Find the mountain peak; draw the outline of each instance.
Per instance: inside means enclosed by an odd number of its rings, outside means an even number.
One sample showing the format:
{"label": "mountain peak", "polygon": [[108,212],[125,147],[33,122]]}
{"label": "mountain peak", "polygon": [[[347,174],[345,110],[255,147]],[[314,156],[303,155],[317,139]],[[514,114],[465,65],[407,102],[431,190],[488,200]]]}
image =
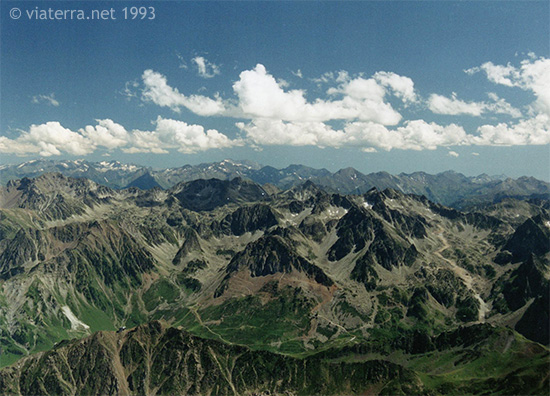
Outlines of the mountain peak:
{"label": "mountain peak", "polygon": [[230,181],[226,180],[212,179],[207,180],[201,179],[176,185],[171,190],[184,207],[198,211],[207,211],[231,203],[255,202],[269,200],[269,194],[261,187],[255,183],[239,178],[235,178]]}

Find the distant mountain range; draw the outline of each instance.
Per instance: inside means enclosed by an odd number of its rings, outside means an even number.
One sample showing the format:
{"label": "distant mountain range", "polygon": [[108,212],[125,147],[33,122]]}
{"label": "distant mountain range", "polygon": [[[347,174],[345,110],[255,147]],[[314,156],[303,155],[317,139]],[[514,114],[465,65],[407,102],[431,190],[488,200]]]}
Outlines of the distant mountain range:
{"label": "distant mountain range", "polygon": [[227,159],[220,162],[199,164],[159,170],[137,165],[125,164],[115,161],[90,162],[85,160],[35,160],[16,165],[0,165],[0,183],[4,185],[10,180],[36,177],[49,172],[58,172],[66,176],[86,178],[100,184],[117,189],[136,187],[143,190],[158,187],[164,189],[170,188],[178,183],[200,179],[211,179],[230,180],[238,177],[250,180],[261,185],[269,184],[281,189],[287,189],[309,180],[329,191],[342,194],[362,194],[374,187],[381,190],[391,188],[402,192],[423,195],[429,199],[447,206],[462,209],[474,207],[481,204],[497,203],[506,198],[527,199],[550,199],[550,184],[532,177],[509,178],[504,176],[491,176],[484,174],[474,177],[469,177],[453,171],[448,171],[434,175],[423,172],[394,175],[384,172],[364,174],[353,168],[345,168],[333,173],[325,169],[317,169],[301,165],[291,165],[283,169],[278,169],[249,161],[235,161]]}

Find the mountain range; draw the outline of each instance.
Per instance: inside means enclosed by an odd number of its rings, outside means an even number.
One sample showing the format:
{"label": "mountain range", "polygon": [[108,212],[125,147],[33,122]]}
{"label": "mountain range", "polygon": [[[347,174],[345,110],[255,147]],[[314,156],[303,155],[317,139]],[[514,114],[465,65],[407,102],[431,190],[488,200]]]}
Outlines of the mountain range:
{"label": "mountain range", "polygon": [[402,192],[425,196],[432,201],[459,209],[466,209],[480,204],[495,203],[510,197],[521,199],[550,198],[550,184],[531,177],[509,178],[505,176],[489,176],[485,174],[474,177],[468,177],[452,171],[432,175],[422,172],[394,175],[384,172],[364,174],[353,168],[345,168],[333,173],[325,169],[316,169],[301,165],[290,165],[282,170],[248,161],[235,161],[227,159],[216,163],[208,163],[156,170],[149,167],[125,164],[115,161],[90,162],[85,160],[35,160],[15,165],[0,165],[0,183],[4,185],[9,181],[26,177],[32,178],[48,172],[59,172],[66,176],[87,178],[105,186],[117,189],[135,187],[142,189],[150,189],[156,187],[167,189],[178,183],[200,179],[210,179],[231,180],[237,177],[253,181],[261,185],[270,184],[280,189],[287,189],[309,180],[329,191],[342,194],[362,194],[374,187],[380,190],[391,188]]}
{"label": "mountain range", "polygon": [[[481,180],[452,173],[429,176],[387,176],[387,180],[441,180],[438,191],[447,191],[443,181],[459,179],[481,188],[466,198],[474,204],[460,210],[432,200],[425,194],[411,194],[389,187],[339,191],[345,180],[366,176],[346,169],[335,174],[298,167],[277,171],[259,168],[265,178],[259,184],[246,175],[205,179],[198,176],[198,168],[189,167],[197,178],[176,183],[179,173],[164,189],[112,188],[83,177],[73,178],[56,172],[10,180],[0,190],[0,347],[0,388],[4,394],[297,394],[547,394],[549,385],[550,201],[543,197],[548,184],[532,179]],[[301,181],[277,182],[274,174],[288,175],[292,171]],[[207,166],[243,169],[259,166],[223,163]],[[37,162],[18,168],[29,174]],[[80,165],[84,173],[93,173],[89,164]],[[161,181],[157,173],[147,171],[154,180]],[[126,185],[138,179],[127,176]]]}

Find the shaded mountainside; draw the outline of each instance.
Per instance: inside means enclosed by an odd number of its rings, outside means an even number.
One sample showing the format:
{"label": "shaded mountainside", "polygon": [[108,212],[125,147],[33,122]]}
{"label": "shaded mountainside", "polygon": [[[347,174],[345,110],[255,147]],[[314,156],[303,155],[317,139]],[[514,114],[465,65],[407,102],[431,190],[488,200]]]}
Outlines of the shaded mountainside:
{"label": "shaded mountainside", "polygon": [[[322,393],[446,393],[455,388],[457,394],[493,391],[506,394],[539,392],[547,383],[549,332],[550,227],[549,202],[543,199],[520,201],[510,198],[466,212],[431,202],[425,196],[406,194],[393,189],[371,189],[359,195],[341,195],[307,182],[282,191],[239,178],[231,180],[196,180],[178,184],[167,190],[111,189],[86,179],[75,179],[48,173],[35,179],[14,180],[0,191],[0,367],[16,363],[2,372],[1,379],[14,393],[30,391],[57,393],[92,392],[96,384],[134,393],[223,393],[286,392],[303,394]],[[262,370],[240,379],[237,369],[240,356],[248,356]],[[201,371],[200,382],[173,383],[175,377],[188,378],[203,365],[217,373],[215,379]],[[165,325],[151,324],[123,334],[102,333],[122,326],[133,327],[161,319]],[[475,347],[465,341],[464,327],[480,329]],[[322,373],[324,380],[317,384],[295,372]],[[351,379],[358,373],[369,378],[371,371],[377,380],[365,384]],[[98,369],[86,375],[86,367],[67,370],[80,361]],[[484,374],[477,368],[488,366],[494,370]],[[144,332],[158,335],[138,338]]]}
{"label": "shaded mountainside", "polygon": [[461,209],[499,202],[508,198],[523,199],[548,199],[550,195],[550,184],[531,177],[521,177],[517,179],[489,176],[484,174],[474,177],[467,177],[459,173],[448,171],[433,175],[422,172],[394,175],[384,172],[364,174],[353,168],[345,168],[333,173],[325,169],[316,169],[301,165],[291,165],[283,169],[277,169],[270,166],[263,166],[253,162],[225,160],[215,163],[208,163],[157,170],[136,165],[123,164],[117,161],[88,162],[84,160],[68,161],[36,160],[16,165],[4,165],[0,167],[0,183],[5,184],[9,181],[26,177],[32,178],[48,172],[58,172],[70,177],[87,178],[100,184],[113,188],[137,187],[143,189],[158,187],[168,189],[179,183],[202,179],[210,179],[231,180],[235,178],[247,179],[262,185],[270,184],[282,189],[288,189],[309,180],[326,189],[341,194],[362,194],[374,187],[380,190],[391,188],[402,192],[423,195],[435,202]]}
{"label": "shaded mountainside", "polygon": [[[462,328],[455,332],[443,334],[433,339],[416,337],[413,348],[424,349],[421,354],[404,351],[399,364],[388,359],[366,359],[361,345],[332,352],[333,358],[326,353],[302,358],[296,358],[200,338],[179,329],[168,327],[159,322],[153,322],[122,333],[100,332],[79,341],[64,341],[51,350],[22,360],[14,367],[0,370],[0,388],[6,393],[17,395],[125,394],[132,395],[216,394],[225,395],[282,394],[388,394],[456,394],[489,392],[496,393],[544,393],[548,386],[548,378],[544,373],[549,353],[541,347],[521,339],[509,331],[497,331],[489,327]],[[503,363],[498,371],[482,372],[473,376],[471,371],[481,364],[491,362],[500,352]],[[517,357],[523,354],[535,357],[528,365],[523,358],[518,364]],[[454,375],[448,374],[451,365]],[[438,374],[430,374],[437,367]],[[354,356],[353,360],[345,359]]]}
{"label": "shaded mountainside", "polygon": [[197,180],[185,183],[180,183],[169,190],[169,193],[175,198],[179,200],[182,206],[193,211],[209,211],[221,206],[232,203],[254,202],[268,199],[268,194],[257,184],[237,178],[229,181],[215,179],[203,180]]}
{"label": "shaded mountainside", "polygon": [[210,394],[231,395],[256,394],[264,392],[277,393],[323,394],[361,393],[374,384],[386,386],[389,393],[402,389],[397,384],[406,382],[411,384],[406,390],[415,390],[415,374],[391,362],[377,360],[358,363],[328,362],[315,358],[297,359],[267,352],[252,351],[247,348],[199,338],[174,328],[165,328],[157,321],[130,331],[123,335],[111,333],[99,333],[81,341],[62,344],[51,351],[21,362],[18,369],[0,371],[0,387],[9,393],[26,395],[35,394],[53,395],[74,394],[137,394],[141,395],[158,394]]}

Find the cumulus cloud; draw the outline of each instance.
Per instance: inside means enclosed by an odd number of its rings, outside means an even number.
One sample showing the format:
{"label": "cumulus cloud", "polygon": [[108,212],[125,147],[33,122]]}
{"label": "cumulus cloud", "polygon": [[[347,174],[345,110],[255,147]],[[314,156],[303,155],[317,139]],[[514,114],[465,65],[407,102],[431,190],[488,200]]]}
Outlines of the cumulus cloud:
{"label": "cumulus cloud", "polygon": [[142,97],[147,101],[150,101],[162,107],[168,107],[178,113],[182,107],[186,108],[196,114],[203,116],[210,116],[222,114],[225,110],[224,102],[218,96],[214,99],[200,95],[195,95],[187,96],[179,92],[177,88],[173,88],[168,85],[166,77],[161,74],[149,69],[144,71],[142,78],[145,87],[142,93]]}
{"label": "cumulus cloud", "polygon": [[79,133],[86,138],[96,146],[102,146],[112,150],[126,145],[129,140],[129,134],[123,126],[114,122],[108,118],[103,120],[96,120],[99,124],[95,126],[88,125],[84,128],[79,130]]}
{"label": "cumulus cloud", "polygon": [[[150,130],[128,130],[110,119],[98,120],[95,125],[88,125],[75,131],[65,128],[58,121],[32,126],[14,139],[0,136],[0,153],[31,154],[50,156],[64,154],[85,155],[100,149],[104,151],[121,150],[128,153],[165,153],[175,150],[184,153],[194,153],[212,149],[225,148],[248,144],[253,147],[276,145],[329,147],[354,147],[365,152],[375,152],[381,150],[433,150],[439,147],[449,147],[448,156],[458,156],[450,148],[454,146],[477,145],[537,145],[550,144],[550,60],[531,55],[517,66],[488,63],[465,71],[469,74],[484,72],[490,82],[531,92],[535,100],[524,113],[494,93],[489,92],[487,101],[470,101],[461,99],[454,93],[449,97],[433,93],[425,101],[417,92],[412,79],[387,71],[376,72],[370,77],[363,75],[351,75],[345,71],[325,73],[313,82],[323,87],[325,95],[312,99],[304,89],[294,89],[291,84],[270,74],[263,65],[258,64],[252,69],[242,71],[233,85],[234,97],[224,100],[219,96],[187,95],[169,85],[165,76],[152,70],[145,70],[142,76],[143,86],[136,81],[127,83],[122,94],[132,98],[140,88],[142,99],[179,112],[184,108],[198,115],[241,118],[235,125],[240,132],[240,138],[232,139],[214,129],[209,129],[182,121],[158,117]],[[458,124],[441,125],[421,119],[405,119],[393,106],[397,101],[390,98],[401,100],[403,108],[413,104],[424,103],[435,114],[480,116],[500,114],[516,119],[508,122],[478,123],[479,128],[468,133]],[[210,77],[219,73],[219,68],[202,57],[194,57],[193,62],[202,77]],[[54,104],[54,94],[33,96],[33,102]],[[300,69],[290,73],[302,78]]]}
{"label": "cumulus cloud", "polygon": [[537,58],[531,53],[529,59],[523,60],[519,67],[515,67],[510,64],[504,65],[496,65],[491,62],[487,62],[478,67],[465,70],[466,73],[471,74],[479,72],[484,72],[489,80],[494,83],[511,87],[517,87],[534,93],[536,100],[533,104],[532,107],[535,112],[542,112],[550,116],[550,59],[542,58]]}
{"label": "cumulus cloud", "polygon": [[[489,80],[494,83],[510,87],[516,87],[526,91],[530,91],[535,95],[535,100],[530,106],[530,118],[520,120],[515,123],[499,123],[495,125],[483,125],[477,128],[477,135],[471,137],[472,144],[483,145],[501,145],[505,146],[520,145],[539,145],[550,144],[550,59],[538,58],[530,52],[528,59],[522,61],[518,68],[510,64],[504,65],[496,65],[491,62],[487,62],[478,67],[468,69],[465,73],[472,74],[479,72],[484,72]],[[507,103],[493,94],[489,94],[491,98],[495,100],[495,105],[505,110]]]}
{"label": "cumulus cloud", "polygon": [[302,146],[339,147],[345,143],[345,139],[344,132],[335,130],[323,122],[285,122],[281,120],[267,119],[256,119],[251,122],[246,124],[241,122],[236,124],[239,129],[245,133],[247,139],[257,145],[281,145]]}
{"label": "cumulus cloud", "polygon": [[532,59],[523,61],[521,65],[521,76],[524,88],[531,89],[537,98],[534,107],[536,110],[544,113],[550,116],[550,59],[540,58],[542,59],[532,60]]}
{"label": "cumulus cloud", "polygon": [[54,93],[49,94],[51,95],[43,95],[41,94],[33,96],[31,102],[34,104],[39,104],[44,103],[52,106],[57,107],[61,104],[54,97]]}
{"label": "cumulus cloud", "polygon": [[436,94],[431,94],[427,103],[430,110],[436,114],[455,115],[463,115],[480,116],[484,113],[506,114],[516,118],[521,117],[521,111],[520,111],[512,106],[503,99],[499,98],[495,93],[489,93],[488,96],[494,102],[466,102],[458,99],[456,93],[453,92],[451,98]]}
{"label": "cumulus cloud", "polygon": [[210,62],[200,55],[192,59],[192,61],[197,68],[199,76],[206,78],[211,78],[215,76],[220,74],[220,70],[219,66],[215,64]]}
{"label": "cumulus cloud", "polygon": [[435,94],[430,95],[428,102],[428,106],[431,111],[437,114],[455,115],[462,114],[466,114],[476,116],[480,116],[483,111],[483,103],[467,102],[457,99],[456,93],[453,93],[451,98]]}
{"label": "cumulus cloud", "polygon": [[381,124],[372,122],[355,122],[347,123],[342,129],[336,130],[322,122],[285,122],[280,120],[264,119],[256,119],[249,123],[236,123],[237,127],[245,134],[247,139],[258,145],[287,145],[300,146],[313,145],[321,147],[345,147],[355,146],[371,152],[377,148],[385,150],[402,149],[422,150],[427,149],[433,150],[440,146],[446,147],[455,145],[468,144],[468,137],[463,128],[453,124],[446,126],[441,126],[434,123],[428,123],[422,120],[407,121],[405,125],[392,130]]}
{"label": "cumulus cloud", "polygon": [[31,125],[28,131],[22,131],[20,135],[17,139],[9,139],[5,137],[1,137],[0,142],[0,152],[5,153],[13,153],[18,155],[35,154],[46,157],[54,155],[59,155],[63,152],[75,155],[86,155],[94,151],[94,144],[89,140],[80,134],[63,127],[59,122],[48,122],[40,125]]}
{"label": "cumulus cloud", "polygon": [[456,158],[460,156],[459,155],[457,152],[453,151],[449,151],[448,154],[448,156]]}
{"label": "cumulus cloud", "polygon": [[239,80],[233,84],[233,88],[238,97],[239,107],[244,117],[255,119],[260,118],[269,118],[285,121],[304,122],[322,122],[332,120],[352,120],[373,121],[386,125],[395,125],[400,121],[401,115],[388,103],[384,101],[386,89],[374,79],[357,78],[344,80],[347,76],[339,75],[340,85],[327,90],[328,95],[340,98],[333,100],[326,100],[318,99],[313,102],[307,102],[305,90],[283,90],[284,86],[268,73],[264,65],[258,64],[254,69],[241,72]]}
{"label": "cumulus cloud", "polygon": [[231,106],[217,95],[214,99],[200,95],[187,96],[169,85],[165,76],[151,70],[144,71],[142,77],[145,87],[142,93],[143,99],[178,112],[183,106],[196,114],[204,116],[221,115],[252,119],[267,118],[298,122],[323,122],[331,120],[348,120],[371,121],[387,125],[397,125],[403,116],[386,101],[387,95],[394,95],[407,104],[417,100],[413,82],[410,78],[387,72],[379,72],[372,78],[366,79],[362,77],[351,78],[348,73],[342,71],[331,77],[336,85],[328,88],[326,92],[330,100],[319,98],[313,101],[306,100],[306,90],[288,89],[289,83],[284,80],[273,77],[262,64],[258,64],[255,68],[241,72],[238,80],[232,85],[237,98],[237,106]]}
{"label": "cumulus cloud", "polygon": [[482,65],[478,67],[475,67],[465,70],[466,74],[472,75],[480,71],[484,71],[487,75],[487,77],[491,82],[511,87],[516,86],[516,84],[512,80],[516,80],[519,76],[516,68],[509,64],[505,66],[499,65],[495,65],[491,62],[487,62]]}
{"label": "cumulus cloud", "polygon": [[530,119],[521,120],[514,124],[500,123],[496,125],[485,125],[481,126],[477,129],[478,135],[471,138],[471,143],[478,145],[504,146],[525,145],[541,145],[550,144],[550,117],[542,113]]}
{"label": "cumulus cloud", "polygon": [[462,127],[452,124],[446,126],[442,126],[435,123],[429,123],[423,120],[413,120],[411,121],[406,121],[403,126],[393,129],[389,129],[382,126],[371,123],[352,123],[345,128],[347,133],[353,132],[360,138],[370,145],[376,147],[386,150],[398,149],[411,150],[433,150],[439,147],[446,147],[466,144],[468,136]]}
{"label": "cumulus cloud", "polygon": [[417,96],[414,89],[414,82],[410,78],[402,76],[392,72],[376,72],[373,77],[380,85],[390,88],[395,96],[401,99],[405,103],[413,103],[417,101]]}
{"label": "cumulus cloud", "polygon": [[65,128],[58,122],[50,122],[39,125],[31,125],[28,131],[21,131],[19,136],[15,140],[0,136],[0,153],[9,153],[19,155],[37,154],[45,157],[64,154],[79,155],[87,155],[101,147],[110,150],[118,148],[127,153],[168,153],[171,148],[183,153],[194,153],[211,149],[229,148],[243,143],[239,140],[233,140],[213,129],[205,130],[201,125],[191,125],[184,122],[158,117],[155,122],[156,128],[152,131],[146,131],[136,130],[128,131],[121,125],[109,119],[97,120],[97,125],[93,126],[89,125],[76,131]]}
{"label": "cumulus cloud", "polygon": [[199,125],[190,125],[184,122],[170,119],[164,119],[159,117],[156,122],[156,127],[155,132],[158,136],[160,141],[164,142],[166,147],[175,148],[179,151],[187,154],[211,149],[228,148],[239,144],[239,142],[230,140],[228,137],[214,129],[205,130],[203,126]]}

